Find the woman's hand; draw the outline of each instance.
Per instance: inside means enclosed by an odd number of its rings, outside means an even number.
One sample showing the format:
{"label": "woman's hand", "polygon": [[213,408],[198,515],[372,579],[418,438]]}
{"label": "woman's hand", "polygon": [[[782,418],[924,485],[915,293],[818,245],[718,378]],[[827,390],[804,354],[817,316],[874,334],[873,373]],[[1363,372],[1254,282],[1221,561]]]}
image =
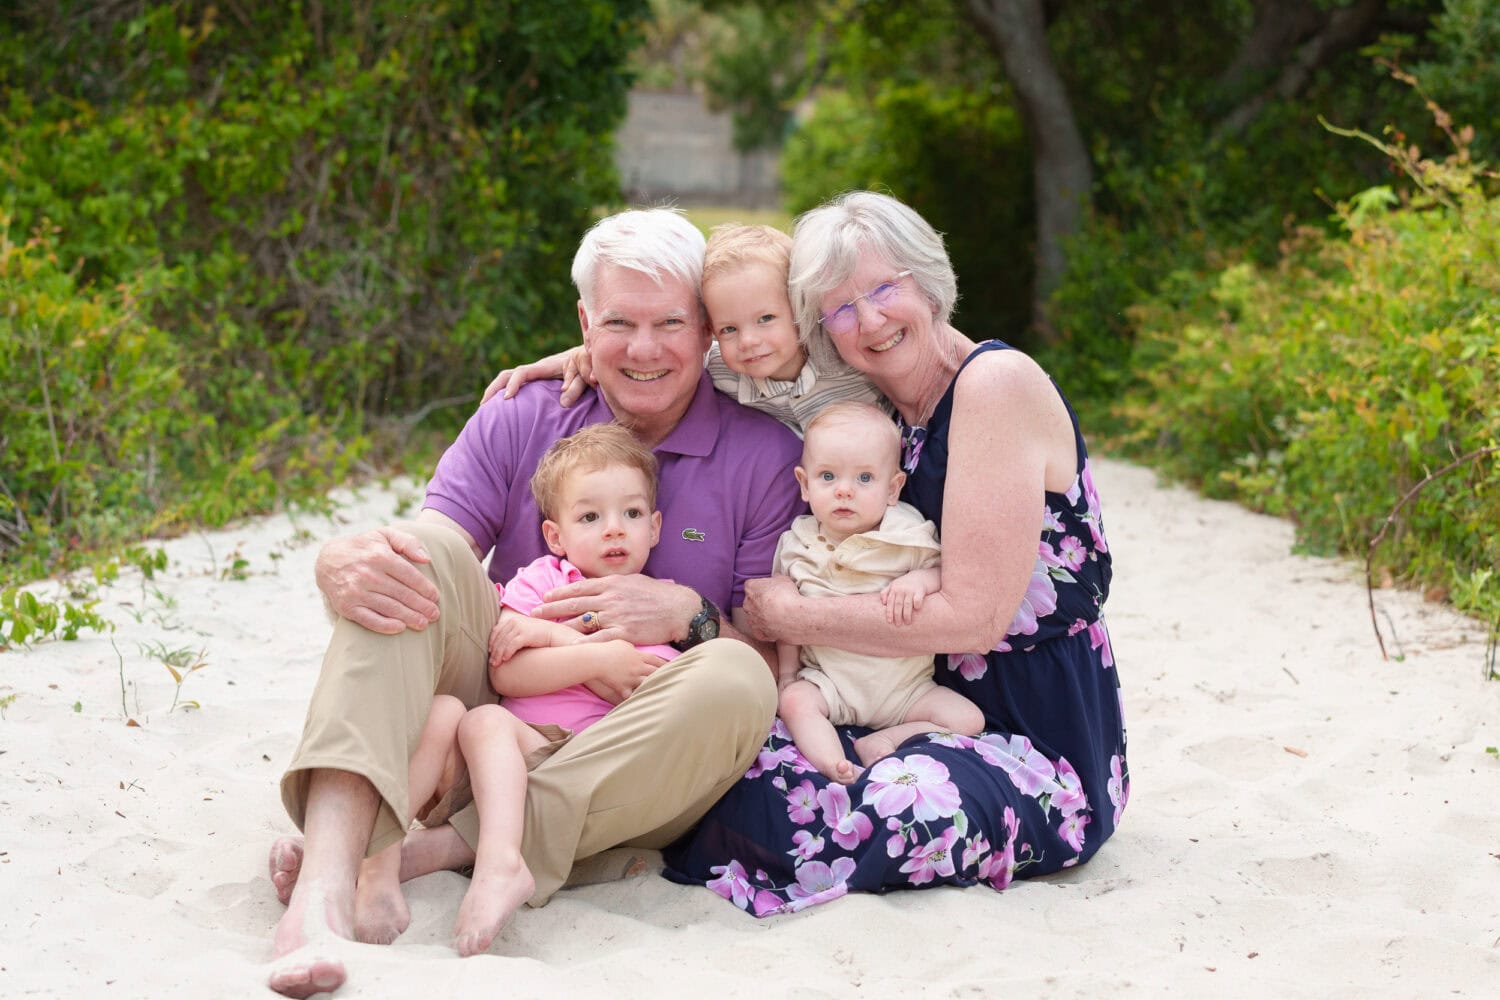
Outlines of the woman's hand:
{"label": "woman's hand", "polygon": [[581,345],[515,368],[503,370],[488,384],[481,401],[481,405],[502,392],[505,399],[512,398],[523,385],[530,381],[545,379],[560,379],[564,382],[560,402],[565,407],[571,406],[590,387],[597,383],[593,376],[591,357],[586,348]]}
{"label": "woman's hand", "polygon": [[594,694],[613,704],[618,704],[627,698],[658,668],[666,662],[661,657],[640,651],[624,640],[610,640],[605,645],[610,651],[601,673],[584,683]]}
{"label": "woman's hand", "polygon": [[413,563],[430,563],[430,557],[416,536],[392,527],[384,527],[332,540],[322,547],[315,565],[315,580],[329,608],[335,613],[379,634],[397,634],[408,628],[420,631],[439,619],[438,589]]}
{"label": "woman's hand", "polygon": [[773,576],[768,578],[747,580],[745,586],[745,601],[742,608],[752,635],[764,641],[780,640],[784,634],[777,629],[784,623],[793,603],[801,598],[794,582],[787,576]]}
{"label": "woman's hand", "polygon": [[[687,625],[701,606],[701,599],[691,588],[635,574],[582,580],[549,591],[544,602],[532,610],[533,617],[561,621],[587,634],[590,641],[603,642],[619,639],[641,644],[665,644],[681,638]],[[585,611],[598,614],[598,627],[590,630],[580,621]]]}

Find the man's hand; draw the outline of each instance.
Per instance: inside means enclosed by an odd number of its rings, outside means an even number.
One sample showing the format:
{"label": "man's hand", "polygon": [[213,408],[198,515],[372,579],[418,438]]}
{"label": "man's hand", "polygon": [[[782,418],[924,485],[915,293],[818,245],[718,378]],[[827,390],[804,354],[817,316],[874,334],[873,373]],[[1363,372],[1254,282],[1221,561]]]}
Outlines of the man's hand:
{"label": "man's hand", "polygon": [[399,529],[384,527],[356,535],[334,539],[323,546],[315,564],[316,583],[332,611],[371,631],[383,634],[396,634],[408,628],[420,631],[439,619],[437,586],[412,564],[430,562],[430,557],[417,538]]}
{"label": "man's hand", "polygon": [[681,638],[687,625],[701,606],[701,598],[690,588],[635,574],[587,579],[548,591],[546,601],[531,611],[534,617],[562,621],[584,632],[580,618],[586,611],[598,614],[599,627],[587,635],[590,641],[608,641],[622,639],[639,644],[665,644]]}
{"label": "man's hand", "polygon": [[790,577],[782,575],[759,579],[747,580],[745,586],[745,601],[741,610],[752,635],[762,640],[771,641],[780,638],[776,624],[784,618],[790,605],[801,598],[796,586]]}
{"label": "man's hand", "polygon": [[593,693],[612,704],[618,704],[628,698],[640,684],[666,662],[661,657],[641,651],[625,640],[610,640],[605,646],[611,650],[608,660],[600,674],[584,683]]}

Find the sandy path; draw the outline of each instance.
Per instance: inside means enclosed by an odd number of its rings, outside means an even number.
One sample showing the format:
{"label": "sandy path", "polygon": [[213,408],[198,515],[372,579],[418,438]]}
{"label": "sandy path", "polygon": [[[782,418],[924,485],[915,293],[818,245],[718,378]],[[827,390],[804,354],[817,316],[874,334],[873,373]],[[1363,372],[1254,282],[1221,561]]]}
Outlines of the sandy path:
{"label": "sandy path", "polygon": [[[1381,662],[1355,565],[1290,555],[1287,524],[1157,485],[1149,470],[1105,460],[1096,468],[1117,568],[1109,612],[1130,727],[1133,794],[1121,832],[1087,868],[997,894],[982,888],[850,897],[796,916],[756,922],[709,893],[652,877],[564,892],[544,910],[523,912],[486,956],[458,961],[448,943],[463,884],[448,872],[412,884],[413,927],[393,947],[347,946],[353,977],[340,996],[773,996],[1071,996],[1081,993],[1234,997],[1496,996],[1500,982],[1500,758],[1500,683],[1482,682],[1483,627],[1408,593],[1379,593],[1406,654],[1404,662]],[[280,912],[263,869],[270,838],[290,829],[274,789],[299,730],[327,630],[310,578],[319,540],[379,522],[419,493],[410,485],[345,497],[337,518],[281,516],[165,543],[171,565],[154,586],[127,571],[100,605],[116,633],[0,654],[0,697],[14,694],[0,731],[0,996],[180,997],[261,996],[272,928]],[[175,682],[143,648],[201,648],[209,665],[181,686],[202,709],[170,711]],[[245,579],[220,578],[239,555]]]}

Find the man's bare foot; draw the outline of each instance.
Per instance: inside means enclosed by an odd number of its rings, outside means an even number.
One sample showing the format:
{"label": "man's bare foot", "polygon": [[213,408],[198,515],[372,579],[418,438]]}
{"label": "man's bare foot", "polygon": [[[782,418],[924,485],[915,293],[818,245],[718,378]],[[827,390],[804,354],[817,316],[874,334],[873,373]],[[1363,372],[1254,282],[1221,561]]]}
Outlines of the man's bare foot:
{"label": "man's bare foot", "polygon": [[299,836],[285,836],[276,839],[270,849],[268,860],[269,874],[279,901],[284,905],[289,903],[299,875],[303,857],[303,838]]}
{"label": "man's bare foot", "polygon": [[361,864],[355,895],[354,914],[354,936],[357,941],[370,944],[391,944],[410,924],[410,912],[400,888],[401,845],[397,842],[374,857],[365,859]]}
{"label": "man's bare foot", "polygon": [[533,894],[535,886],[533,876],[518,854],[513,854],[513,860],[500,865],[486,865],[476,868],[470,887],[465,895],[455,927],[455,947],[460,955],[466,957],[485,952],[518,908]]}
{"label": "man's bare foot", "polygon": [[329,948],[337,937],[348,938],[348,916],[353,900],[329,901],[320,883],[312,882],[293,895],[286,912],[278,923],[273,942],[273,962],[267,985],[277,993],[300,1000],[318,993],[333,991],[343,984],[347,975],[342,961],[332,955]]}

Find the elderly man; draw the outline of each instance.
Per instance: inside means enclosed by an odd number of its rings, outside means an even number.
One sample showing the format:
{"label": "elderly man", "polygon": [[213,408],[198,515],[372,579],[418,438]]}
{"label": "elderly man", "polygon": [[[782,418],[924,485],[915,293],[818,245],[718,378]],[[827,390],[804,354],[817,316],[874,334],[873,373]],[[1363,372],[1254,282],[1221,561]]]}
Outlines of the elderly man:
{"label": "elderly man", "polygon": [[[775,541],[801,507],[792,470],[798,458],[798,440],[775,421],[715,394],[703,368],[709,335],[699,296],[704,237],[678,213],[663,209],[622,213],[599,222],[582,241],[572,269],[583,336],[592,353],[599,392],[568,409],[560,406],[558,382],[528,384],[516,398],[482,405],[440,461],[416,521],[331,541],[317,559],[318,586],[338,616],[308,713],[304,735],[281,785],[287,812],[304,832],[305,846],[279,841],[271,855],[273,879],[289,907],[276,928],[271,988],[296,998],[339,987],[347,975],[342,963],[307,946],[325,927],[342,938],[356,935],[356,878],[361,860],[402,839],[418,803],[407,801],[407,765],[435,693],[453,694],[470,706],[496,700],[487,675],[487,640],[499,614],[494,584],[546,551],[528,481],[546,446],[587,424],[614,419],[653,449],[660,463],[661,539],[642,575],[583,581],[553,592],[537,613],[577,624],[585,613],[598,638],[675,645],[685,653],[646,676],[597,676],[588,685],[619,706],[536,768],[529,780],[522,854],[537,883],[530,904],[541,906],[566,879],[574,861],[622,844],[660,848],[684,833],[751,764],[774,715],[775,689],[765,652],[741,632],[744,582],[770,573]],[[471,805],[425,839],[421,870],[472,862],[478,821]],[[399,934],[409,918],[399,897],[370,919]]]}

